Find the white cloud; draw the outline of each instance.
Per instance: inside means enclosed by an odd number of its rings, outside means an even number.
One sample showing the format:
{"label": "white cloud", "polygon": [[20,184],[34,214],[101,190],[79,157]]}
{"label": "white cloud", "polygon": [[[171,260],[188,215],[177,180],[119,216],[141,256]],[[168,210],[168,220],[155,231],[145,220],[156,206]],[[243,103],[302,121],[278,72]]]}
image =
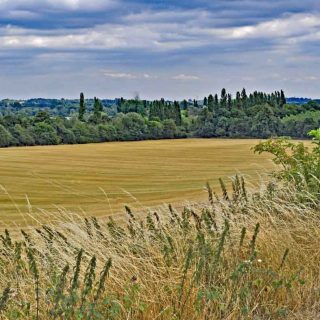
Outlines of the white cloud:
{"label": "white cloud", "polygon": [[126,79],[139,79],[150,80],[159,78],[155,75],[152,75],[147,73],[143,74],[138,74],[127,72],[106,71],[105,71],[103,74],[107,77],[111,78]]}
{"label": "white cloud", "polygon": [[[178,19],[188,16],[186,11],[177,11],[176,16],[176,21],[172,21],[162,13],[148,12],[148,16],[144,14],[124,18],[124,23],[98,25],[91,28],[73,29],[57,29],[45,30],[27,29],[12,27],[0,28],[0,48],[16,49],[33,48],[60,49],[99,49],[103,50],[118,49],[142,49],[160,51],[166,51],[201,47],[210,45],[223,46],[226,42],[231,46],[233,41],[238,41],[254,39],[269,39],[274,46],[285,45],[287,49],[305,41],[312,42],[320,39],[320,14],[294,14],[254,25],[237,27],[222,28],[209,26],[206,18],[210,15],[203,12],[199,15],[190,15],[188,20]],[[56,1],[46,0],[47,4],[77,8],[84,4],[84,0],[62,0]],[[103,4],[101,0],[88,1],[93,8]],[[154,14],[156,21],[151,20]]]}
{"label": "white cloud", "polygon": [[42,9],[48,8],[66,10],[96,10],[104,8],[114,4],[116,0],[0,0],[0,9],[5,10],[5,9],[10,10],[21,9],[29,11],[38,11]]}
{"label": "white cloud", "polygon": [[201,79],[197,76],[193,75],[192,75],[181,74],[177,75],[173,77],[172,78],[172,79],[177,80],[189,81],[190,80],[199,80]]}
{"label": "white cloud", "polygon": [[103,74],[107,77],[111,78],[126,79],[135,79],[138,77],[135,75],[130,73],[114,72],[106,72]]}
{"label": "white cloud", "polygon": [[307,35],[311,35],[320,30],[320,14],[293,14],[295,15],[285,16],[278,19],[274,19],[266,22],[260,23],[256,25],[239,27],[226,29],[221,29],[218,33],[220,33],[221,37],[233,39],[261,38],[276,38],[274,39],[285,37],[298,37]]}
{"label": "white cloud", "polygon": [[312,75],[308,76],[306,76],[303,78],[307,81],[319,81],[320,79],[319,77]]}
{"label": "white cloud", "polygon": [[156,79],[159,77],[155,75],[151,75],[146,73],[144,75],[143,73],[143,78],[146,79]]}

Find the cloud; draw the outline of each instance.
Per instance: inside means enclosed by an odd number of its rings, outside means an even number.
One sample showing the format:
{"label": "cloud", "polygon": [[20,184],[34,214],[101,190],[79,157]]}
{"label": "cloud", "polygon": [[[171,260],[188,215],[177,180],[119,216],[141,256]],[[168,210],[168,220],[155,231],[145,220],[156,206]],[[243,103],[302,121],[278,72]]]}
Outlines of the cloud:
{"label": "cloud", "polygon": [[309,81],[319,81],[320,79],[319,77],[312,75],[308,75],[310,76],[306,76],[305,75],[304,80]]}
{"label": "cloud", "polygon": [[111,78],[120,79],[139,79],[150,80],[159,78],[155,75],[153,75],[146,73],[142,74],[125,72],[106,71],[105,73],[104,71],[104,76]]}
{"label": "cloud", "polygon": [[[108,94],[138,91],[156,94],[161,90],[161,96],[172,95],[203,95],[227,87],[238,90],[243,85],[252,86],[252,89],[273,90],[279,86],[294,91],[319,92],[317,86],[317,75],[320,63],[320,2],[313,0],[197,0],[193,1],[171,0],[152,1],[142,0],[0,0],[0,66],[3,79],[0,83],[3,92],[32,92],[42,88],[41,92],[50,92],[62,83],[67,73],[70,81],[57,93],[72,87],[76,93],[78,87],[88,86],[97,95],[95,90],[109,88]],[[301,78],[299,85],[292,78]],[[119,81],[126,79],[123,85],[119,86]]]}
{"label": "cloud", "polygon": [[107,77],[119,79],[135,79],[138,77],[135,75],[130,73],[114,72],[106,72],[103,74]]}
{"label": "cloud", "polygon": [[180,75],[173,76],[172,79],[177,80],[187,81],[192,80],[199,80],[201,79],[197,76],[193,75],[179,74]]}
{"label": "cloud", "polygon": [[299,37],[307,35],[311,35],[320,30],[320,14],[293,14],[295,15],[285,16],[281,18],[257,24],[258,25],[240,27],[221,30],[221,36],[227,38],[237,39],[258,38],[275,38],[277,39],[285,37]]}
{"label": "cloud", "polygon": [[5,10],[19,10],[36,11],[40,11],[43,9],[69,10],[82,10],[80,11],[89,10],[97,10],[108,7],[115,4],[115,0],[89,0],[91,1],[83,0],[0,0],[0,9]]}
{"label": "cloud", "polygon": [[[209,13],[198,16],[190,16],[187,22],[160,21],[156,22],[152,21],[153,14],[158,19],[169,19],[162,13],[155,13],[149,12],[147,19],[145,14],[140,13],[138,19],[130,17],[126,18],[132,23],[111,23],[99,25],[89,28],[40,30],[27,28],[20,28],[12,26],[0,29],[0,47],[16,49],[22,48],[71,49],[95,49],[104,50],[121,49],[126,50],[134,48],[161,51],[181,50],[191,48],[197,48],[214,45],[227,46],[233,45],[232,41],[252,41],[256,39],[260,39],[259,45],[262,39],[270,41],[269,46],[283,45],[294,46],[300,42],[320,40],[320,14],[294,14],[254,25],[228,28],[210,27],[203,17],[209,16]],[[189,16],[184,10],[175,14],[177,18]]]}

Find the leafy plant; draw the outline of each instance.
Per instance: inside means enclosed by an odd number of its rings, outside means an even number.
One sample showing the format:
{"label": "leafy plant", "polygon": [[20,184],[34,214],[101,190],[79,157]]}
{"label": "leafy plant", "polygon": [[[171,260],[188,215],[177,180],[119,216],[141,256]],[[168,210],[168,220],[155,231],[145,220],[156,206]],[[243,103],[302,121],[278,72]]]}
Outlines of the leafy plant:
{"label": "leafy plant", "polygon": [[313,146],[310,150],[304,143],[300,142],[299,143],[293,142],[288,138],[270,139],[257,145],[254,149],[254,151],[260,154],[264,152],[270,153],[274,156],[273,160],[276,165],[281,165],[282,169],[280,171],[276,171],[275,174],[278,178],[282,179],[290,183],[294,183],[298,190],[310,192],[319,197],[320,189],[320,129],[309,131],[309,135],[313,137]]}

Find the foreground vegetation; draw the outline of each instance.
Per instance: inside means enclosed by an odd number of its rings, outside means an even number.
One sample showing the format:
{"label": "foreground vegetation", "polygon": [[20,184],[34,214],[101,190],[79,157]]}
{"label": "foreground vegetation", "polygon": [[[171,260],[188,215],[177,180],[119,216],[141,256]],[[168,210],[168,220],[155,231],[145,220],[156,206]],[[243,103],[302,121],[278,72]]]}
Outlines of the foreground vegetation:
{"label": "foreground vegetation", "polygon": [[217,196],[207,184],[208,204],[186,207],[180,212],[169,206],[167,210],[152,212],[143,216],[126,207],[128,219],[126,226],[111,219],[106,222],[99,222],[96,218],[84,219],[66,214],[61,216],[59,224],[39,226],[36,230],[22,231],[20,240],[13,239],[7,230],[2,237],[0,282],[3,293],[0,299],[0,310],[2,319],[193,319],[317,319],[320,313],[320,282],[319,253],[320,241],[319,194],[313,183],[303,189],[302,184],[314,169],[312,159],[319,156],[320,130],[313,132],[315,146],[307,154],[302,179],[293,174],[297,168],[294,156],[276,141],[269,141],[257,147],[257,151],[268,148],[275,156],[275,162],[286,160],[287,164],[282,171],[278,172],[275,180],[253,191],[248,190],[242,177],[236,176],[233,180],[233,193],[228,193],[221,179],[222,197]]}
{"label": "foreground vegetation", "polygon": [[129,221],[126,227],[117,224],[112,219],[107,223],[99,223],[95,218],[84,220],[67,217],[57,226],[43,225],[34,231],[22,232],[24,239],[15,243],[8,232],[3,236],[1,256],[1,287],[3,291],[0,306],[2,319],[222,319],[281,319],[315,319],[320,313],[320,279],[318,253],[320,242],[319,203],[301,204],[293,190],[285,190],[274,186],[267,192],[250,194],[241,187],[235,191],[229,200],[212,200],[212,204],[201,208],[187,208],[179,213],[173,208],[165,212],[152,212],[144,220],[128,209]]}
{"label": "foreground vegetation", "polygon": [[272,136],[289,136],[297,138],[307,138],[306,132],[319,127],[320,123],[320,104],[316,101],[311,101],[303,105],[288,104],[283,91],[277,91],[270,94],[256,91],[248,95],[245,88],[234,97],[223,88],[220,95],[212,94],[200,101],[168,101],[164,99],[153,101],[140,100],[138,97],[134,99],[100,100],[96,98],[85,100],[84,95],[80,94],[80,101],[34,99],[27,101],[15,101],[7,100],[0,102],[0,147],[15,146],[50,145],[116,141],[126,141],[181,138],[193,137],[268,138]]}

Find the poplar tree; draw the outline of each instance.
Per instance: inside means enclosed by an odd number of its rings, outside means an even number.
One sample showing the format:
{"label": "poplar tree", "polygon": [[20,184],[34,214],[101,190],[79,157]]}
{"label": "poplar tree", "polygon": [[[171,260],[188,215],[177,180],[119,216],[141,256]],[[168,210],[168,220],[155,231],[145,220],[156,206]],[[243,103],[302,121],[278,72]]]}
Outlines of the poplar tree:
{"label": "poplar tree", "polygon": [[221,92],[221,95],[220,104],[222,107],[226,107],[227,101],[227,95],[226,90],[224,87]]}
{"label": "poplar tree", "polygon": [[94,106],[93,108],[94,116],[96,119],[100,119],[101,118],[101,114],[103,110],[103,107],[101,102],[98,98],[94,97]]}
{"label": "poplar tree", "polygon": [[211,93],[208,98],[208,110],[211,112],[213,112],[214,108],[214,99]]}
{"label": "poplar tree", "polygon": [[188,104],[187,100],[184,99],[182,103],[183,109],[186,110],[187,110]]}
{"label": "poplar tree", "polygon": [[230,110],[232,107],[232,96],[233,95],[229,94],[227,96],[227,106]]}
{"label": "poplar tree", "polygon": [[281,90],[280,97],[280,103],[281,107],[285,105],[286,103],[286,98],[283,90]]}
{"label": "poplar tree", "polygon": [[247,97],[248,99],[245,88],[244,87],[241,93],[241,97],[242,105],[245,106],[247,102]]}
{"label": "poplar tree", "polygon": [[85,104],[84,95],[81,91],[80,96],[80,102],[79,111],[78,118],[81,122],[82,121],[84,120],[85,108],[86,110]]}
{"label": "poplar tree", "polygon": [[174,107],[175,119],[174,119],[177,126],[181,126],[182,122],[181,111],[179,103],[176,101],[174,101]]}
{"label": "poplar tree", "polygon": [[239,91],[237,91],[236,96],[236,105],[238,108],[241,107],[241,95]]}
{"label": "poplar tree", "polygon": [[219,106],[219,101],[218,94],[215,94],[214,99],[214,104],[215,110],[217,110]]}

